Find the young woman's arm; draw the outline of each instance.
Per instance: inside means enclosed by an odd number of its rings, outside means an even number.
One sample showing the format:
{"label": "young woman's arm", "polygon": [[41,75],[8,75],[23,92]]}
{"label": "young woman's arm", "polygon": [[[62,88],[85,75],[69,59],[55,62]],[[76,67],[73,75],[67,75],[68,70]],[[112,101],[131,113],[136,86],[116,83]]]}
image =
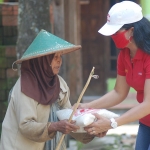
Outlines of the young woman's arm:
{"label": "young woman's arm", "polygon": [[[115,119],[116,123],[117,121],[118,126],[120,126],[128,123],[131,122],[138,120],[149,114],[150,114],[150,90],[149,92],[150,86],[150,79],[146,79],[145,81],[144,92],[144,98],[143,102],[139,104],[122,115],[120,117],[116,118]],[[95,132],[96,133],[100,133],[108,130],[112,128],[111,125],[110,120],[100,116],[97,114],[95,114],[97,119],[98,120],[89,126],[84,129],[89,133],[92,134],[92,128]]]}
{"label": "young woman's arm", "polygon": [[93,102],[85,103],[81,103],[78,108],[95,108],[99,109],[104,108],[109,108],[118,104],[124,100],[128,94],[129,90],[130,87],[127,85],[125,76],[123,76],[117,75],[116,83],[114,89],[100,98],[96,100],[91,101]]}

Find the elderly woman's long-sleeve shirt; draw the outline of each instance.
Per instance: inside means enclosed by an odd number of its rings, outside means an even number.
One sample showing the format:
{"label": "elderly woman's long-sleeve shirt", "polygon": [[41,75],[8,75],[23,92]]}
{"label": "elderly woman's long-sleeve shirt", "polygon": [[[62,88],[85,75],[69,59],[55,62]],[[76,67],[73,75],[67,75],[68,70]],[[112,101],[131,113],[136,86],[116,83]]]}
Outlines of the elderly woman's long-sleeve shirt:
{"label": "elderly woman's long-sleeve shirt", "polygon": [[[50,105],[42,105],[40,104],[36,101],[22,93],[21,90],[20,78],[19,78],[14,87],[11,95],[11,99],[3,122],[2,125],[2,133],[1,137],[0,150],[43,150],[44,148],[45,143],[47,140],[51,140],[55,136],[56,132],[54,132],[50,134],[48,134],[48,127],[50,126],[50,122],[48,122],[48,120],[50,113]],[[69,99],[69,89],[65,81],[59,76],[60,86],[60,92],[58,102],[59,106],[63,108],[70,108],[71,106]],[[87,137],[89,136],[84,135],[80,136],[76,135],[77,139],[83,142],[88,142],[92,139]]]}

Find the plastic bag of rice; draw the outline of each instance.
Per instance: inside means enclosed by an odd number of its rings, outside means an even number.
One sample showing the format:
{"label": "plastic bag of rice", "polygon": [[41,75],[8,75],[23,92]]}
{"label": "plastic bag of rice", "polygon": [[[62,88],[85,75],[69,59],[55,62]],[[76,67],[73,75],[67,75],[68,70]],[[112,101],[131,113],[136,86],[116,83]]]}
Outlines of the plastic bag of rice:
{"label": "plastic bag of rice", "polygon": [[[71,119],[76,121],[76,125],[80,126],[80,129],[76,131],[79,132],[87,132],[84,129],[84,127],[89,125],[95,121],[96,119],[94,115],[92,114],[97,113],[102,116],[108,118],[108,119],[113,118],[119,117],[119,115],[108,110],[104,109],[77,109],[73,116],[74,117]],[[64,110],[60,110],[56,112],[57,116],[59,120],[69,119],[70,116],[73,110],[71,109],[62,109]]]}

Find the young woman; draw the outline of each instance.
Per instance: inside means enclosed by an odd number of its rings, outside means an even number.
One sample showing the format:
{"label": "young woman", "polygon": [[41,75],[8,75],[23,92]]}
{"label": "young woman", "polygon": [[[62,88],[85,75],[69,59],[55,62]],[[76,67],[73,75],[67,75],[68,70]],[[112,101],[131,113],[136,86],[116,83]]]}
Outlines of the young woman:
{"label": "young woman", "polygon": [[115,119],[113,118],[109,120],[102,117],[96,114],[97,121],[84,129],[91,134],[95,134],[103,132],[108,130],[134,121],[139,120],[140,123],[137,137],[136,146],[135,150],[150,150],[150,23],[147,19],[143,17],[141,7],[135,3],[130,1],[122,1],[124,2],[117,3],[112,7],[108,13],[107,19],[107,23],[99,30],[99,34],[100,33],[107,36],[111,36],[116,46],[120,51],[117,62],[117,77],[115,86],[113,90],[100,98],[89,103],[80,104],[79,108],[107,108],[111,107],[120,103],[125,99],[128,94],[130,87],[133,87],[137,92],[137,100],[139,104],[125,113],[119,117]]}

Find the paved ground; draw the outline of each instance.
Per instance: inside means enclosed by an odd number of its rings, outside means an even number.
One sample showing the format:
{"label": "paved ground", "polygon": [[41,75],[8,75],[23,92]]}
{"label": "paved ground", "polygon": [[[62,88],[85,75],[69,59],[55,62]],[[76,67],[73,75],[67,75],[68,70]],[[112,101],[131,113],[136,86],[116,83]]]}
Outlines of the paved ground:
{"label": "paved ground", "polygon": [[71,139],[69,143],[69,148],[66,150],[134,150],[135,139],[137,134],[138,126],[138,124],[134,124],[132,125],[126,125],[119,127],[115,129],[112,129],[108,131],[107,136],[106,136],[102,138],[96,138],[89,143],[87,144],[82,144],[79,142],[74,141],[76,140]]}
{"label": "paved ground", "polygon": [[119,128],[109,130],[108,132],[109,136],[111,134],[119,134],[117,135],[125,134],[136,135],[138,130],[138,124],[133,124],[129,125],[125,125],[118,127]]}

